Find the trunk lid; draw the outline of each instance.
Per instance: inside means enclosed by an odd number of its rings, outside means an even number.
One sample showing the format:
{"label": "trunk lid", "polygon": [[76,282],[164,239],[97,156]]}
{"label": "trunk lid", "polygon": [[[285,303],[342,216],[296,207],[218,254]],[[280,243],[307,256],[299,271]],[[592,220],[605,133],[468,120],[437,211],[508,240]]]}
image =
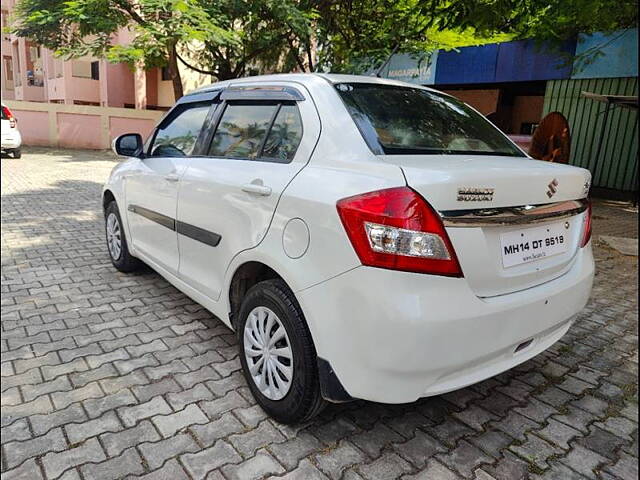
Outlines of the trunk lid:
{"label": "trunk lid", "polygon": [[[546,210],[555,208],[550,204],[585,198],[588,192],[591,176],[587,170],[570,166],[539,161],[524,157],[469,155],[387,155],[383,159],[398,166],[403,170],[408,185],[419,193],[442,215],[460,215],[463,211],[480,209],[487,214],[509,207],[547,205]],[[517,225],[448,226],[447,230],[461,265],[463,273],[474,293],[480,297],[496,296],[529,288],[559,277],[570,268],[579,248],[585,212],[566,217],[551,218],[529,224],[521,219]],[[494,194],[486,197],[492,188]]]}

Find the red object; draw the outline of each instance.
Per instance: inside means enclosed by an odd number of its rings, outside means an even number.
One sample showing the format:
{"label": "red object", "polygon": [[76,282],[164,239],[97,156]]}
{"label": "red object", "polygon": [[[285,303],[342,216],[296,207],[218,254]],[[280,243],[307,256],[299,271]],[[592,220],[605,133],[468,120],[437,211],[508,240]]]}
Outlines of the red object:
{"label": "red object", "polygon": [[581,248],[587,245],[591,238],[592,228],[592,208],[591,201],[589,201],[587,209],[587,215],[585,220],[582,239],[580,245]]}
{"label": "red object", "polygon": [[[459,277],[463,276],[456,254],[439,216],[427,202],[417,193],[408,187],[398,187],[371,192],[343,199],[337,202],[337,210],[350,240],[363,265],[413,272]],[[365,227],[365,222],[435,234],[441,238],[449,253],[449,259],[437,259],[402,255],[375,251],[371,248]]]}
{"label": "red object", "polygon": [[10,128],[15,128],[16,126],[16,120],[14,116],[8,107],[4,106],[2,106],[2,108],[4,115],[9,121]]}

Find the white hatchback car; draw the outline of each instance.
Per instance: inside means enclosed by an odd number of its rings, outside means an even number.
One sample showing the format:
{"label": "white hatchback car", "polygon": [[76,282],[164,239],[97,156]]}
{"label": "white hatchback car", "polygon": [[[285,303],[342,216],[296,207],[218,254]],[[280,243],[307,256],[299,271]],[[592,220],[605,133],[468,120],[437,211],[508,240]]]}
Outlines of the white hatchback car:
{"label": "white hatchback car", "polygon": [[399,404],[457,389],[498,374],[542,352],[561,338],[589,299],[594,273],[590,236],[589,171],[580,168],[532,160],[475,110],[448,95],[414,85],[368,77],[315,74],[295,74],[258,77],[217,83],[184,96],[162,120],[144,145],[139,134],[122,135],[113,142],[117,153],[131,158],[115,167],[103,192],[108,247],[114,266],[122,271],[132,271],[143,261],[237,332],[242,366],[252,393],[264,410],[281,422],[297,422],[312,417],[325,403],[357,399]]}
{"label": "white hatchback car", "polygon": [[22,139],[17,126],[17,122],[15,117],[8,107],[3,104],[1,106],[0,133],[0,148],[2,152],[11,153],[15,159],[21,158],[21,151]]}

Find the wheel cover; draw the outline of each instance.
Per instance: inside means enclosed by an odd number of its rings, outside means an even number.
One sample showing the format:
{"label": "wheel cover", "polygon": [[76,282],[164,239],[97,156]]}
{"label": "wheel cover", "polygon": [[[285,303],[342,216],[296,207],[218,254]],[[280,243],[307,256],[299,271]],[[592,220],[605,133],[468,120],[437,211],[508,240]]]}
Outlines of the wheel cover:
{"label": "wheel cover", "polygon": [[255,308],[249,313],[244,329],[244,351],[249,373],[255,385],[265,397],[271,400],[280,400],[285,397],[291,387],[293,376],[293,355],[290,342],[286,331],[278,316],[267,307],[260,306]]}
{"label": "wheel cover", "polygon": [[108,246],[109,252],[113,260],[117,260],[120,258],[122,251],[122,242],[120,225],[117,217],[114,213],[110,213],[107,218],[106,227],[107,244]]}

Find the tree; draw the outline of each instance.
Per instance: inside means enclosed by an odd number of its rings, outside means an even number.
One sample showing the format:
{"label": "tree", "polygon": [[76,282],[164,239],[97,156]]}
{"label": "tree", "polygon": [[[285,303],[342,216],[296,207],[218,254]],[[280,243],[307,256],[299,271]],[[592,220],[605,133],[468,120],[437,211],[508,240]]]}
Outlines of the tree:
{"label": "tree", "polygon": [[185,46],[185,64],[199,66],[198,70],[214,75],[219,81],[257,73],[279,71],[290,71],[299,67],[291,56],[294,43],[302,39],[308,39],[311,33],[311,22],[315,15],[312,10],[301,8],[300,2],[292,0],[224,0],[212,1],[202,0],[201,6],[211,18],[215,18],[219,26],[233,33],[234,43],[221,42],[214,38],[205,40],[202,45],[194,44]]}
{"label": "tree", "polygon": [[482,43],[489,40],[476,37],[472,28],[463,32],[441,31],[433,27],[420,0],[223,0],[215,2],[203,2],[203,8],[218,21],[220,26],[237,34],[238,42],[231,48],[227,45],[210,41],[204,42],[204,48],[189,48],[182,59],[189,66],[197,65],[198,71],[212,74],[221,80],[254,73],[300,71],[326,71],[360,73],[383,61],[395,46],[403,52],[422,52],[439,48]]}
{"label": "tree", "polygon": [[[611,33],[618,30],[637,28],[638,22],[638,8],[636,0],[451,0],[425,0],[421,2],[430,13],[433,24],[444,30],[462,30],[473,27],[479,35],[490,35],[496,32],[503,32],[511,35],[517,39],[529,38],[552,45],[559,45],[562,41],[575,37],[580,33],[588,33],[600,32]],[[588,62],[602,53],[603,44],[587,51],[579,61]]]}
{"label": "tree", "polygon": [[[19,0],[16,4],[11,31],[19,36],[25,37],[52,50],[57,54],[68,58],[90,55],[104,57],[114,62],[126,62],[133,65],[141,61],[145,68],[168,66],[176,99],[183,95],[182,83],[177,63],[178,46],[196,42],[216,42],[231,46],[238,42],[237,35],[218,25],[215,18],[209,15],[197,0],[138,0],[134,2],[126,0]],[[112,43],[112,38],[121,28],[129,28],[133,34],[131,42],[125,46]]]}
{"label": "tree", "polygon": [[[177,62],[181,61],[195,70],[213,75],[221,80],[259,73],[298,71],[324,71],[361,73],[383,63],[391,52],[418,53],[517,38],[535,38],[558,43],[581,32],[609,31],[637,26],[636,0],[121,0],[17,0],[14,33],[29,38],[68,57],[89,54],[104,56],[112,61],[144,62],[146,68],[168,65],[177,98],[183,94]],[[113,45],[110,37],[122,27],[129,27],[135,35],[129,45]]]}

